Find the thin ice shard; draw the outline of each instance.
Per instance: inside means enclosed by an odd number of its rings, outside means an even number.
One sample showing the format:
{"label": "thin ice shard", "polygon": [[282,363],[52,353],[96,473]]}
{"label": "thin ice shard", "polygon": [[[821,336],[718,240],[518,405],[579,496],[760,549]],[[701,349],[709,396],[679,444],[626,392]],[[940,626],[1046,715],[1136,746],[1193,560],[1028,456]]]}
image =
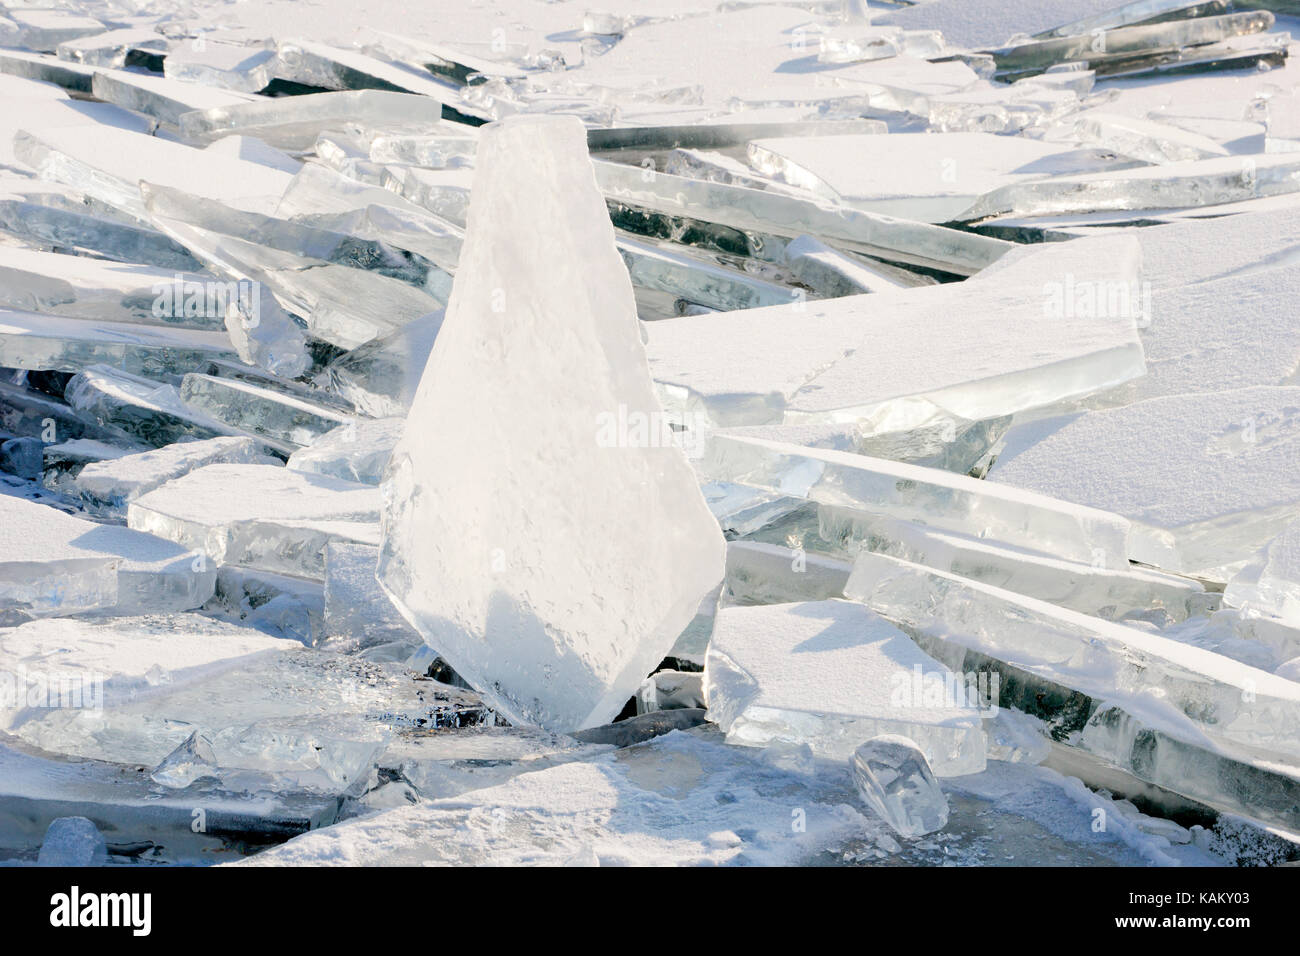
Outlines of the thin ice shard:
{"label": "thin ice shard", "polygon": [[[673,643],[723,573],[722,538],[681,452],[670,442],[606,433],[631,415],[652,424],[661,419],[637,336],[630,282],[615,250],[612,227],[592,180],[581,124],[574,120],[529,117],[487,128],[482,137],[471,222],[452,299],[411,412],[420,432],[405,434],[390,463],[379,578],[405,613],[462,676],[513,720],[561,730],[600,725],[613,717]],[[480,409],[471,429],[457,411],[470,396]],[[418,438],[424,431],[450,436],[437,448]],[[565,596],[578,592],[595,596],[575,607]],[[553,396],[544,406],[534,401],[538,393]]]}

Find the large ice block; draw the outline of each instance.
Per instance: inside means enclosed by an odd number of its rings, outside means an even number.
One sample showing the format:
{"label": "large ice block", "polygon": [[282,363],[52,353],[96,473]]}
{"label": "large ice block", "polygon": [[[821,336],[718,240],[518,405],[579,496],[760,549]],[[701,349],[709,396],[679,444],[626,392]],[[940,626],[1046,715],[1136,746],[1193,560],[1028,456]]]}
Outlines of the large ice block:
{"label": "large ice block", "polygon": [[989,538],[1031,551],[1116,570],[1128,568],[1127,538],[1130,524],[1120,515],[943,471],[838,451],[721,434],[712,437],[699,469],[708,477],[766,488],[832,506],[923,523],[935,528],[979,538]]}
{"label": "large ice block", "polygon": [[128,526],[149,532],[204,553],[217,564],[234,564],[318,579],[324,576],[324,548],[330,540],[347,540],[378,545],[380,494],[374,487],[268,465],[214,464],[196,469],[133,500],[128,505]]}
{"label": "large ice block", "polygon": [[1155,398],[1130,406],[1027,423],[1008,431],[1006,446],[990,472],[990,484],[999,483],[1114,512],[1133,520],[1130,554],[1134,559],[1175,571],[1211,571],[1250,557],[1300,511],[1300,471],[1294,466],[1300,451],[1300,388],[1257,388]]}
{"label": "large ice block", "polygon": [[940,776],[955,776],[985,770],[985,739],[981,724],[981,708],[997,701],[979,697],[979,690],[920,650],[906,634],[864,606],[846,601],[812,602],[720,609],[705,664],[705,690],[709,718],[727,733],[728,742],[744,745],[805,744],[824,757],[847,760],[864,741],[881,734],[903,734],[916,741]]}
{"label": "large ice block", "polygon": [[[637,328],[630,282],[615,247],[612,226],[594,183],[581,124],[576,119],[527,117],[484,128],[469,225],[452,298],[409,417],[419,428],[406,431],[390,462],[379,577],[406,615],[458,672],[511,720],[566,731],[609,722],[668,650],[723,574],[723,540],[681,451],[672,441],[651,387]],[[460,411],[468,402],[477,408],[471,428]],[[618,423],[643,422],[644,438]],[[591,595],[575,606],[573,594]]]}

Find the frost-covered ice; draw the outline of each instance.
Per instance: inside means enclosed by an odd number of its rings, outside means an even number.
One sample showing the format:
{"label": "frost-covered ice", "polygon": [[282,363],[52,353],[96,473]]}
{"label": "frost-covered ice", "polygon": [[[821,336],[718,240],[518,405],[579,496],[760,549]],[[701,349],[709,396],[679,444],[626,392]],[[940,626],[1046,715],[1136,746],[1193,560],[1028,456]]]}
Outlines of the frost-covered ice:
{"label": "frost-covered ice", "polygon": [[1128,551],[1134,559],[1174,570],[1194,571],[1219,568],[1248,558],[1300,510],[1300,473],[1294,465],[1300,452],[1300,389],[1260,387],[1156,398],[1130,406],[1032,422],[1011,430],[989,480],[1120,514],[1134,522]]}
{"label": "frost-covered ice", "polygon": [[1300,860],[1300,545],[1300,338],[1293,305],[1300,292],[1300,88],[1294,0],[938,0],[909,4],[603,0],[597,7],[517,0],[128,3],[44,0],[0,8],[0,659],[0,862],[207,863],[250,855],[271,863],[1210,864]]}
{"label": "frost-covered ice", "polygon": [[213,594],[215,569],[204,561],[202,554],[160,537],[115,525],[97,524],[9,494],[0,494],[0,522],[4,539],[3,562],[0,566],[0,613],[9,620],[103,609],[123,614],[186,610],[199,607]]}

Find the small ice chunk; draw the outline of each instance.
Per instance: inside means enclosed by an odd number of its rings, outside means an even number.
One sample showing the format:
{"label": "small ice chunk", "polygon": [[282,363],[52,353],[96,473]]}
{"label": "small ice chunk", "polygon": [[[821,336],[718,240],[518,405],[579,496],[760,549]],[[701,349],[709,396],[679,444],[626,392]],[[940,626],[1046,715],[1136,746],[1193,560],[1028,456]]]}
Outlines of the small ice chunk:
{"label": "small ice chunk", "polygon": [[[460,674],[511,720],[563,731],[611,721],[670,647],[723,575],[723,540],[682,451],[668,438],[639,341],[631,284],[617,251],[607,209],[593,181],[583,126],[573,117],[521,117],[483,128],[469,226],[452,297],[410,413],[410,423],[389,464],[379,578],[407,617]],[[646,435],[619,434],[618,422],[641,422]],[[477,409],[471,426],[460,411],[468,403]],[[594,596],[590,602],[572,603],[575,592]]]}
{"label": "small ice chunk", "polygon": [[948,823],[949,811],[947,800],[924,754],[911,739],[895,734],[884,734],[872,738],[857,748],[851,758],[854,783],[863,800],[901,836],[910,839],[940,830]]}
{"label": "small ice chunk", "polygon": [[400,646],[407,656],[423,643],[419,633],[405,620],[375,579],[379,558],[378,549],[372,546],[342,541],[332,541],[327,545],[325,562],[323,634],[326,640],[335,639],[341,646],[363,651],[383,645]]}
{"label": "small ice chunk", "polygon": [[985,739],[982,729],[978,681],[971,687],[917,647],[909,637],[874,612],[852,602],[831,601],[720,609],[705,666],[705,692],[711,720],[727,733],[728,743],[763,747],[773,742],[806,743],[819,755],[846,760],[863,738],[885,733],[904,734],[916,740],[940,775],[953,776],[981,772],[985,767]]}
{"label": "small ice chunk", "polygon": [[37,865],[55,867],[80,867],[103,866],[107,864],[107,847],[105,839],[93,822],[84,816],[59,817],[51,822],[39,851]]}
{"label": "small ice chunk", "polygon": [[182,789],[202,778],[216,776],[218,765],[211,741],[196,730],[155,768],[149,777],[153,782],[172,789]]}
{"label": "small ice chunk", "polygon": [[384,469],[401,435],[405,419],[398,417],[376,419],[357,419],[341,425],[319,437],[308,446],[293,453],[287,463],[289,468],[305,472],[326,475],[354,482],[376,485],[380,484]]}
{"label": "small ice chunk", "polygon": [[[274,49],[214,41],[206,42],[200,47],[182,45],[169,53],[164,62],[164,74],[168,79],[244,93],[257,93],[271,82],[275,65],[276,53]],[[193,109],[207,109],[213,107],[201,106]]]}

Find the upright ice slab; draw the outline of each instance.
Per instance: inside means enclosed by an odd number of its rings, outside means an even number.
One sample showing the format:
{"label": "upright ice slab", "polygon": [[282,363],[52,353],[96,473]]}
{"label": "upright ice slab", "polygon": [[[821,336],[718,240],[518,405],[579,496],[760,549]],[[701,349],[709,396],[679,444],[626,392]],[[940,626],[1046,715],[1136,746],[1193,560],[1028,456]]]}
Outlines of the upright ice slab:
{"label": "upright ice slab", "polygon": [[867,608],[847,601],[830,600],[815,602],[721,609],[705,663],[705,693],[711,720],[727,733],[728,742],[750,746],[808,744],[817,755],[847,760],[864,740],[882,734],[902,734],[914,739],[941,776],[981,772],[985,766],[985,738],[981,726],[980,702],[959,678],[921,650],[903,632]]}
{"label": "upright ice slab", "polygon": [[388,466],[379,577],[407,617],[460,674],[513,722],[567,731],[609,722],[662,658],[723,574],[724,543],[682,452],[668,439],[638,336],[632,291],[587,154],[585,134],[577,118],[521,117],[483,128],[465,247],[448,309],[411,411],[408,427]]}

